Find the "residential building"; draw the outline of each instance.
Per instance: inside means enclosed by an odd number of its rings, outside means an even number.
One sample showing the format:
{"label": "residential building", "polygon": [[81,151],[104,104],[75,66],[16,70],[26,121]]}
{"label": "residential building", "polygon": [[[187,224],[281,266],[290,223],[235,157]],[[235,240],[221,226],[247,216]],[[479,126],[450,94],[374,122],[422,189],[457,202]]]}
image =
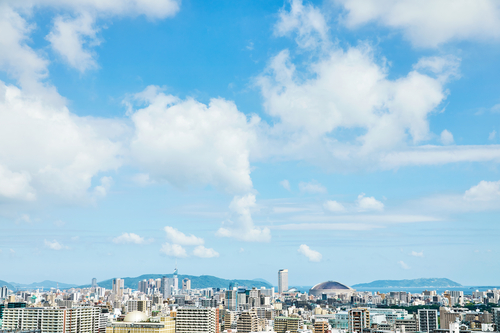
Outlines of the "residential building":
{"label": "residential building", "polygon": [[258,332],[258,318],[256,312],[252,311],[246,311],[241,314],[240,315],[237,321],[237,332],[239,333],[243,333]]}
{"label": "residential building", "polygon": [[193,308],[187,307],[185,308],[179,308],[177,311],[175,329],[175,333],[219,333],[219,309],[215,308]]}
{"label": "residential building", "polygon": [[349,326],[348,331],[351,333],[362,333],[363,329],[370,327],[370,311],[365,308],[355,308],[349,310]]}
{"label": "residential building", "polygon": [[438,321],[437,323],[438,317],[437,310],[433,309],[418,309],[419,325],[419,331],[422,332],[432,332],[436,329],[438,328]]}
{"label": "residential building", "polygon": [[277,333],[284,333],[288,331],[291,333],[296,333],[298,330],[302,325],[302,319],[298,317],[275,317],[274,320],[274,331]]}

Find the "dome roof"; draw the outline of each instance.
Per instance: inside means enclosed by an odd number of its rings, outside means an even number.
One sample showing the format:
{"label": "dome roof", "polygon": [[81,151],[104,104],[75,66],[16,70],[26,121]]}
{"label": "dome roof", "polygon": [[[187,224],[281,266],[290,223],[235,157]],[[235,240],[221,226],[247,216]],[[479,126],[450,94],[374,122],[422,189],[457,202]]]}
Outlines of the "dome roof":
{"label": "dome roof", "polygon": [[309,294],[315,296],[321,296],[322,294],[326,294],[330,296],[342,294],[350,294],[355,291],[355,290],[341,283],[334,281],[327,281],[318,284],[313,287],[309,290]]}
{"label": "dome roof", "polygon": [[142,322],[147,320],[148,318],[148,317],[145,313],[138,311],[134,311],[132,312],[128,312],[123,321],[126,322]]}
{"label": "dome roof", "polygon": [[315,286],[310,289],[313,290],[351,290],[353,289],[341,283],[334,281],[327,281],[315,285]]}

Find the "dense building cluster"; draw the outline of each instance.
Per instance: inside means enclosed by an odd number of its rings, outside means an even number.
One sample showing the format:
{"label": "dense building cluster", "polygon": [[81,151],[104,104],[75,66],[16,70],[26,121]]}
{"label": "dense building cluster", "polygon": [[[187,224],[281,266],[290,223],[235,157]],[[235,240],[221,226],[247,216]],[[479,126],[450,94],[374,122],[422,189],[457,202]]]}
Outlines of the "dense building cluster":
{"label": "dense building cluster", "polygon": [[[412,332],[445,333],[494,332],[500,328],[500,292],[496,289],[483,292],[475,291],[468,295],[461,291],[446,291],[439,295],[434,291],[425,291],[413,294],[402,291],[385,293],[361,292],[335,281],[328,281],[317,284],[307,292],[301,292],[288,286],[288,270],[278,271],[278,292],[271,288],[248,288],[244,286],[230,285],[226,288],[192,289],[190,280],[186,278],[179,282],[176,269],[172,276],[140,281],[136,288],[126,288],[123,279],[113,279],[111,290],[100,287],[94,278],[89,288],[58,290],[11,291],[4,287],[0,288],[0,332],[63,333],[237,333],[263,332],[290,333],[401,333]],[[480,311],[479,306],[487,304],[489,310]]]}

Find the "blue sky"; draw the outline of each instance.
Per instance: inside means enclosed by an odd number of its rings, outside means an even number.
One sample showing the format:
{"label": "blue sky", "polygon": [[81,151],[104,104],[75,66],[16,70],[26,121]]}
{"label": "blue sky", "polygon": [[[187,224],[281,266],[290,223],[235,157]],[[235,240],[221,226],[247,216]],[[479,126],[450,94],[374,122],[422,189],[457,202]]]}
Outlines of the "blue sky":
{"label": "blue sky", "polygon": [[381,279],[446,277],[466,285],[495,285],[500,269],[494,263],[500,249],[498,245],[500,198],[500,123],[500,62],[500,5],[493,0],[470,1],[430,0],[415,2],[399,0],[249,1],[102,0],[33,0],[21,2],[5,0],[0,2],[0,241],[1,280],[25,283],[49,279],[73,284],[150,273],[170,273],[177,262],[181,274],[207,274],[227,278],[264,278],[276,284],[278,269],[288,268],[290,285],[311,285],[329,279],[351,284]]}

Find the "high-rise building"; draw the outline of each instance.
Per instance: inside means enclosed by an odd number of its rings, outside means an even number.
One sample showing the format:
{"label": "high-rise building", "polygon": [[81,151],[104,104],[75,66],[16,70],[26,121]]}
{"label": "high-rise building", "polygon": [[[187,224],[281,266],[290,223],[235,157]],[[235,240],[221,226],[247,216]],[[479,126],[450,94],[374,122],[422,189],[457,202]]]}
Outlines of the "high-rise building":
{"label": "high-rise building", "polygon": [[362,333],[364,328],[370,328],[370,313],[368,309],[364,308],[349,309],[349,326],[348,331],[351,333]]}
{"label": "high-rise building", "polygon": [[116,278],[112,280],[112,290],[113,294],[120,296],[123,296],[124,282],[124,280],[120,278]]}
{"label": "high-rise building", "polygon": [[175,267],[172,279],[172,293],[176,293],[176,292],[178,289],[178,272],[177,267]]}
{"label": "high-rise building", "polygon": [[285,291],[289,290],[288,289],[288,270],[286,269],[280,269],[278,272],[278,293],[281,294]]}
{"label": "high-rise building", "polygon": [[422,332],[433,332],[434,330],[438,328],[437,321],[438,316],[437,314],[437,310],[433,309],[420,309],[418,310],[419,322],[419,330]]}
{"label": "high-rise building", "polygon": [[329,325],[328,322],[329,321],[324,319],[320,320],[317,319],[314,324],[314,333],[325,333],[328,329]]}
{"label": "high-rise building", "polygon": [[41,333],[64,333],[68,332],[77,333],[98,333],[100,321],[100,309],[96,307],[77,307],[69,309],[49,308],[8,308],[4,310],[3,323],[2,329],[7,330],[40,330]]}
{"label": "high-rise building", "polygon": [[7,298],[8,294],[8,290],[7,286],[4,286],[0,288],[0,299],[4,299]]}
{"label": "high-rise building", "polygon": [[258,332],[258,319],[257,314],[253,311],[246,311],[242,313],[241,313],[237,321],[237,332],[242,333]]}
{"label": "high-rise building", "polygon": [[184,278],[182,281],[182,289],[185,290],[190,290],[191,288],[191,280],[187,278]]}
{"label": "high-rise building", "polygon": [[94,278],[93,277],[91,287],[94,288],[98,287],[97,286],[97,280],[98,279]]}
{"label": "high-rise building", "polygon": [[219,308],[179,308],[177,311],[175,329],[175,333],[219,333]]}
{"label": "high-rise building", "polygon": [[164,275],[161,279],[161,293],[164,299],[166,299],[170,297],[171,295],[171,279],[165,276]]}

